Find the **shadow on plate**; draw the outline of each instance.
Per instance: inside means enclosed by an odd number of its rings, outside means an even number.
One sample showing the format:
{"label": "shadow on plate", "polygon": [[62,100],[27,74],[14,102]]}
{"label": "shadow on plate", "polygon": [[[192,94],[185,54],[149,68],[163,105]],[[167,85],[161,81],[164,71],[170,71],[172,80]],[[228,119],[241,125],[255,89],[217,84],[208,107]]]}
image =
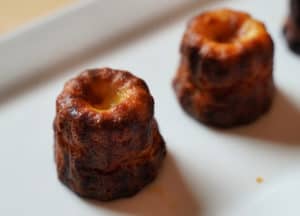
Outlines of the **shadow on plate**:
{"label": "shadow on plate", "polygon": [[115,213],[146,216],[160,215],[167,216],[201,216],[201,209],[199,205],[200,201],[193,196],[193,193],[185,181],[183,176],[176,165],[176,162],[170,153],[168,153],[160,174],[156,180],[135,196],[133,197],[110,202],[87,201],[88,204],[96,208],[109,210]]}
{"label": "shadow on plate", "polygon": [[223,131],[223,132],[241,136],[251,137],[256,139],[260,139],[282,145],[300,146],[300,108],[295,105],[281,90],[277,90],[273,105],[269,113],[268,113],[256,122],[244,127],[228,130]]}

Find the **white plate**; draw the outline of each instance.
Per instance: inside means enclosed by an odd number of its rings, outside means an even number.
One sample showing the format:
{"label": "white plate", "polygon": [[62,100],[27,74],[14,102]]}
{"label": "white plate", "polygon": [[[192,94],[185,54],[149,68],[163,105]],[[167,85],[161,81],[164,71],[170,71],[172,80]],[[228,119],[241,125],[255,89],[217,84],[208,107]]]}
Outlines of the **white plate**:
{"label": "white plate", "polygon": [[[0,111],[1,148],[0,153],[0,215],[84,215],[88,216],[133,214],[138,215],[227,215],[247,204],[249,199],[269,187],[270,182],[285,175],[286,171],[300,163],[300,99],[299,74],[300,59],[288,50],[281,34],[282,24],[286,15],[286,1],[278,0],[237,0],[231,1],[211,2],[205,6],[198,4],[184,16],[176,14],[165,22],[152,25],[147,34],[139,34],[139,37],[131,37],[117,49],[95,52],[73,61],[62,68],[57,68],[52,72],[57,76],[30,89],[17,98],[1,104]],[[161,131],[168,145],[168,155],[160,174],[156,181],[134,197],[109,203],[97,203],[82,199],[73,194],[57,180],[53,158],[53,142],[52,121],[55,113],[54,106],[56,97],[61,90],[65,81],[79,73],[82,69],[103,66],[127,69],[146,80],[156,101],[155,110]],[[187,21],[194,14],[206,8],[225,6],[248,11],[265,22],[276,43],[275,72],[275,79],[278,91],[272,110],[260,120],[246,127],[230,130],[213,130],[193,120],[184,113],[178,104],[171,86],[171,81],[177,68],[179,57],[179,43]],[[256,183],[257,176],[262,176],[265,181],[261,184]],[[300,215],[299,209],[295,208],[291,215]],[[287,188],[282,190],[289,194],[291,190]],[[269,208],[279,208],[278,204]]]}
{"label": "white plate", "polygon": [[299,166],[289,173],[278,179],[277,179],[260,192],[256,194],[254,194],[252,198],[245,201],[241,202],[239,206],[234,206],[234,213],[229,215],[236,216],[241,216],[239,215],[248,216],[264,216],[268,215],[277,216],[290,216],[299,215],[300,211],[299,198],[300,200],[300,177]]}

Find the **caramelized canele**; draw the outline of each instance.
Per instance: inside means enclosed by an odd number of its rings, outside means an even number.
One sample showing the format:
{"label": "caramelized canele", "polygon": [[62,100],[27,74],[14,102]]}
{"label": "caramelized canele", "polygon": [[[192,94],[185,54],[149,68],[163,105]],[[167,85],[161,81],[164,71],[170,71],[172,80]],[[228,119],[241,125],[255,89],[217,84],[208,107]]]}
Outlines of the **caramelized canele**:
{"label": "caramelized canele", "polygon": [[154,102],[145,82],[128,72],[105,68],[85,71],[75,78],[66,83],[56,102],[56,115],[54,123],[55,141],[55,157],[59,179],[72,190],[81,196],[105,201],[134,195],[155,178],[166,154],[165,142],[159,132],[157,123],[153,116],[154,110]]}
{"label": "caramelized canele", "polygon": [[267,111],[270,106],[273,96],[274,89],[272,71],[273,73],[273,61],[274,49],[273,42],[264,25],[264,24],[252,18],[249,14],[227,9],[206,12],[195,17],[190,21],[184,34],[181,45],[181,60],[179,68],[173,82],[173,86],[180,103],[185,111],[195,118],[205,123],[215,126],[228,127],[251,122]]}
{"label": "caramelized canele", "polygon": [[291,50],[298,54],[300,54],[300,0],[290,0],[290,13],[286,21],[284,28],[284,34],[286,38],[288,44]]}

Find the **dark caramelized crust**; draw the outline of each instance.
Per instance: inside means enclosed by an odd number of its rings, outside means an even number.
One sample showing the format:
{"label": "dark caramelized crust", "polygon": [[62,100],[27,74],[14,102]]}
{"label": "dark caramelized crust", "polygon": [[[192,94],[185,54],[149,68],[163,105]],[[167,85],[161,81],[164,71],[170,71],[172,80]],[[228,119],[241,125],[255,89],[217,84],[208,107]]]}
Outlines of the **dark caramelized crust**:
{"label": "dark caramelized crust", "polygon": [[284,33],[288,44],[291,50],[295,52],[296,53],[300,54],[300,1],[298,0],[290,0],[290,13],[284,26]]}
{"label": "dark caramelized crust", "polygon": [[182,62],[180,67],[173,82],[173,86],[179,102],[185,111],[193,117],[209,125],[220,127],[229,127],[249,123],[253,121],[270,109],[274,93],[274,85],[272,77],[272,74],[259,77],[253,80],[248,80],[227,88],[223,88],[211,90],[201,90],[194,84],[193,79],[186,63]]}
{"label": "dark caramelized crust", "polygon": [[105,68],[103,69],[89,70],[82,73],[77,77],[67,82],[62,93],[58,96],[56,107],[57,114],[54,122],[55,140],[55,153],[58,175],[61,181],[81,196],[105,200],[109,200],[132,195],[154,179],[165,155],[166,151],[164,142],[159,132],[157,124],[153,117],[153,99],[144,81],[127,72]]}
{"label": "dark caramelized crust", "polygon": [[290,15],[295,23],[299,25],[300,25],[300,1],[298,0],[290,0]]}
{"label": "dark caramelized crust", "polygon": [[265,112],[270,106],[273,97],[274,87],[272,74],[273,68],[274,45],[270,36],[267,32],[264,24],[254,19],[248,14],[226,9],[207,12],[193,18],[188,25],[181,44],[181,62],[173,84],[178,99],[184,110],[197,119],[210,125],[222,127],[228,127],[248,123],[254,120]]}

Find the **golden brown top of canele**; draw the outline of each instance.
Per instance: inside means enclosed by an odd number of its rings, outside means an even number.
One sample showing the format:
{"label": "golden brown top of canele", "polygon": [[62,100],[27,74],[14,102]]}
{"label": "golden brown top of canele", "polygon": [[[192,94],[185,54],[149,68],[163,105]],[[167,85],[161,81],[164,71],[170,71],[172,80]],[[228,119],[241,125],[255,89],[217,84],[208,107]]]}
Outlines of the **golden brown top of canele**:
{"label": "golden brown top of canele", "polygon": [[190,22],[186,31],[184,41],[194,46],[205,44],[206,46],[202,48],[202,52],[209,51],[211,49],[216,52],[225,51],[231,50],[231,52],[238,52],[242,47],[240,46],[246,43],[253,43],[254,41],[263,40],[264,37],[269,37],[265,27],[263,23],[253,18],[249,14],[228,9],[221,9],[219,10],[206,12],[200,15],[193,18]]}
{"label": "golden brown top of canele", "polygon": [[149,121],[153,116],[153,99],[145,82],[126,71],[115,70],[108,68],[104,68],[100,69],[93,69],[84,71],[77,77],[72,79],[65,84],[63,91],[59,96],[57,100],[57,112],[65,112],[74,118],[84,114],[88,115],[91,122],[98,123],[105,123],[112,124],[117,122],[121,123],[125,121]]}
{"label": "golden brown top of canele", "polygon": [[199,86],[205,88],[221,88],[230,86],[245,78],[254,78],[262,75],[262,72],[271,72],[272,68],[267,70],[261,69],[266,64],[272,66],[274,49],[272,39],[263,23],[251,17],[249,14],[228,9],[221,9],[219,10],[205,12],[195,17],[189,22],[182,41],[181,48],[181,52],[184,57],[188,59],[192,73],[196,74],[195,79],[199,81]]}

